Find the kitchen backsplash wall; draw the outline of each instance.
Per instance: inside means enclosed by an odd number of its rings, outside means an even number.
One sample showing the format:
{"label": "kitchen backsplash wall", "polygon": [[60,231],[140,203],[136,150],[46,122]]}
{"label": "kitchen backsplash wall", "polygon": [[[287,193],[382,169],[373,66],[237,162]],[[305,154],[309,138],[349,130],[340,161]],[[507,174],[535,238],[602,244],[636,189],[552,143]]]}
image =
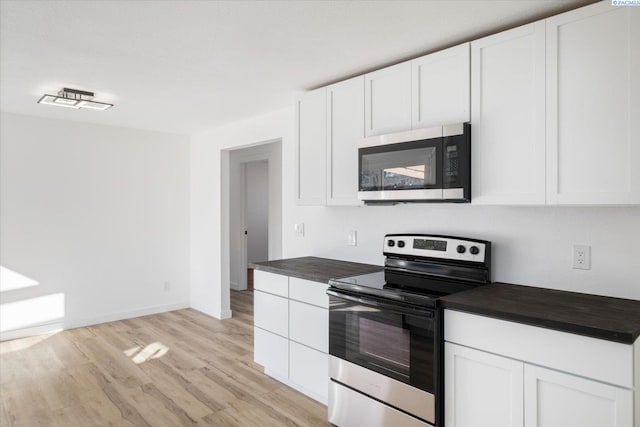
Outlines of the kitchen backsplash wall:
{"label": "kitchen backsplash wall", "polygon": [[[429,204],[412,205],[351,207],[303,207],[291,206],[289,224],[284,224],[286,257],[310,255],[323,256],[376,264],[383,264],[382,243],[384,234],[400,232],[446,234],[490,240],[493,244],[493,280],[498,281],[613,296],[640,299],[640,208],[548,207],[518,207]],[[574,244],[591,245],[591,270],[572,270],[572,248]],[[305,237],[297,237],[293,231],[293,224],[304,222]],[[357,246],[348,246],[348,232],[357,230]]]}

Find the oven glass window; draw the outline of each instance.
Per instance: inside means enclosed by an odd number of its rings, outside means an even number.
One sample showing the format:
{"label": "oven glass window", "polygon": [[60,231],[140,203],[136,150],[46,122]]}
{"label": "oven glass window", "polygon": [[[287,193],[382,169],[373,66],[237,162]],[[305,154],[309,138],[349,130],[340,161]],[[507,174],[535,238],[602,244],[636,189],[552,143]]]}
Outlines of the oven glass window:
{"label": "oven glass window", "polygon": [[329,314],[330,324],[329,350],[330,354],[415,387],[433,393],[435,369],[434,326],[435,322],[433,318],[405,314],[385,309],[380,309],[332,297]]}
{"label": "oven glass window", "polygon": [[[378,152],[369,152],[365,149],[361,150],[360,159],[360,191],[400,190],[407,189],[421,189],[432,188],[437,185],[437,147],[432,146],[400,150],[393,150]],[[379,148],[374,146],[374,150]]]}
{"label": "oven glass window", "polygon": [[399,326],[383,323],[364,317],[358,317],[359,344],[357,354],[367,358],[370,363],[383,367],[388,366],[395,373],[402,376],[408,381],[410,377],[410,371],[411,337],[410,332]]}

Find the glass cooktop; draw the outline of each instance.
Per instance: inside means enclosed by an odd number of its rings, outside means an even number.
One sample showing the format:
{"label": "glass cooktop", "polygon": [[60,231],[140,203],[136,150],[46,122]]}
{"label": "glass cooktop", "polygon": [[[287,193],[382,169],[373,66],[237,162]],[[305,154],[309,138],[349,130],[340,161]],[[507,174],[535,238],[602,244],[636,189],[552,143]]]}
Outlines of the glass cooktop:
{"label": "glass cooktop", "polygon": [[406,280],[401,276],[391,276],[384,271],[378,272],[330,280],[329,284],[336,288],[356,294],[364,294],[371,295],[418,305],[434,306],[438,298],[448,293],[435,290],[432,285],[438,280],[423,277]]}

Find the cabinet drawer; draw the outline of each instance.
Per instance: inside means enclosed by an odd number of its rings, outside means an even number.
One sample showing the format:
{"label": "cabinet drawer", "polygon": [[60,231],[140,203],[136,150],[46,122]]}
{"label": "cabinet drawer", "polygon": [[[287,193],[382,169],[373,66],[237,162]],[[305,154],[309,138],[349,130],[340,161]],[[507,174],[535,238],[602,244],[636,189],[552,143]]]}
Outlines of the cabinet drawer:
{"label": "cabinet drawer", "polygon": [[322,403],[326,403],[328,399],[328,384],[329,380],[328,369],[328,354],[314,350],[294,342],[290,342],[290,380],[299,385],[306,391],[311,393],[314,397],[319,399]]}
{"label": "cabinet drawer", "polygon": [[254,325],[263,329],[277,334],[287,338],[288,336],[288,299],[258,291],[254,291]]}
{"label": "cabinet drawer", "polygon": [[256,327],[254,330],[254,361],[273,373],[279,375],[285,378],[288,378],[289,358],[288,350],[289,342],[287,339]]}
{"label": "cabinet drawer", "polygon": [[329,304],[329,299],[326,290],[330,287],[326,284],[292,277],[289,280],[290,298],[296,300],[325,308],[328,308]]}
{"label": "cabinet drawer", "polygon": [[258,270],[254,270],[254,289],[281,296],[288,297],[288,290],[289,278],[286,276],[267,272]]}
{"label": "cabinet drawer", "polygon": [[445,340],[539,365],[633,389],[633,346],[507,321],[445,309]]}
{"label": "cabinet drawer", "polygon": [[314,348],[323,352],[328,353],[328,310],[303,303],[295,301],[289,301],[290,339]]}

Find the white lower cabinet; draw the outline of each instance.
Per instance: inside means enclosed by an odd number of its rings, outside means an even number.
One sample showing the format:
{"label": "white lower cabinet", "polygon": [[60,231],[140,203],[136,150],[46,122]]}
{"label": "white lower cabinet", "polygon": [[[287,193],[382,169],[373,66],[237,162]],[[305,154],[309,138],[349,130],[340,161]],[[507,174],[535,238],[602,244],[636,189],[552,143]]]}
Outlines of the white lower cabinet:
{"label": "white lower cabinet", "polygon": [[284,378],[288,378],[289,362],[289,343],[288,339],[256,327],[254,330],[254,358],[255,362],[263,366],[267,373]]}
{"label": "white lower cabinet", "polygon": [[265,373],[270,375],[316,400],[326,404],[328,400],[328,298],[326,294],[327,284],[270,273],[261,272],[254,277],[254,361],[265,368]]}
{"label": "white lower cabinet", "polygon": [[640,339],[633,345],[628,345],[445,309],[445,427],[640,427],[640,408],[640,393]]}
{"label": "white lower cabinet", "polygon": [[329,377],[328,372],[328,354],[297,343],[293,341],[289,342],[289,379],[296,384],[300,385],[306,393],[317,398],[318,400],[326,402],[328,398]]}
{"label": "white lower cabinet", "polygon": [[254,293],[254,325],[263,329],[274,333],[284,337],[288,337],[288,299],[256,290]]}
{"label": "white lower cabinet", "polygon": [[445,382],[446,386],[445,397],[446,426],[462,427],[523,427],[523,362],[518,361],[450,343],[445,343]]}
{"label": "white lower cabinet", "polygon": [[633,426],[633,391],[556,371],[526,364],[524,372],[525,392],[525,427],[560,427],[569,426],[592,427],[622,427]]}
{"label": "white lower cabinet", "polygon": [[290,333],[289,338],[293,340],[328,354],[328,310],[326,309],[295,301],[291,300],[289,303],[290,327]]}

